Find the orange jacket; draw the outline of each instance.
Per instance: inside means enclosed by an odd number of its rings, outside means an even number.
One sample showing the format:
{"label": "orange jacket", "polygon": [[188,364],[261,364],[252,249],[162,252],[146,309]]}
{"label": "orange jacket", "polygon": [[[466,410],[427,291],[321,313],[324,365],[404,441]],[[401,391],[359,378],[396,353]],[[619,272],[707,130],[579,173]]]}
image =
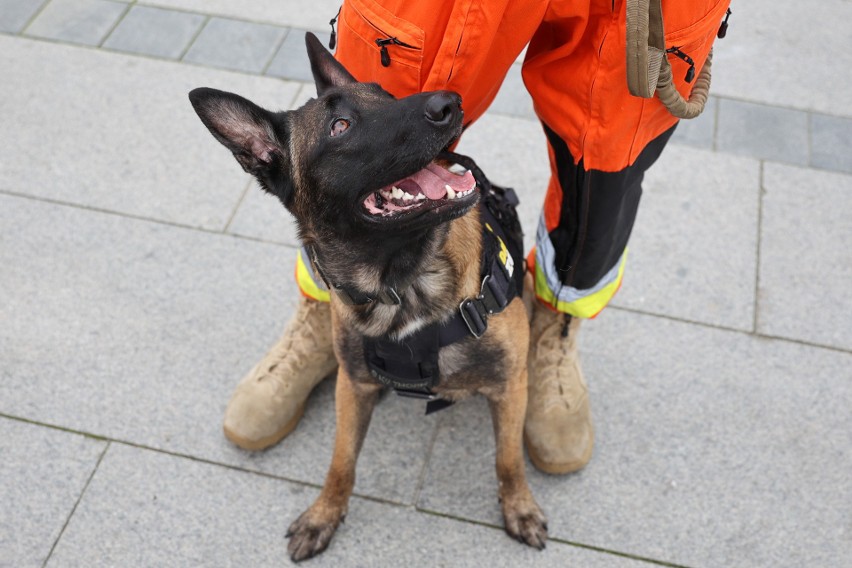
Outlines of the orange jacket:
{"label": "orange jacket", "polygon": [[[586,168],[617,172],[632,163],[647,143],[677,122],[657,99],[634,98],[627,92],[625,44],[626,12],[623,0],[558,1],[532,0],[454,0],[432,1],[394,0],[345,0],[338,22],[338,59],[361,81],[375,81],[398,97],[422,91],[441,89],[455,90],[462,95],[467,125],[482,115],[495,96],[508,69],[529,41],[523,69],[524,82],[532,95],[538,116],[567,142],[576,161],[583,159]],[[697,75],[707,56],[730,0],[662,0],[667,46],[678,47],[695,61]],[[669,55],[677,87],[687,97],[690,87],[684,80],[689,65],[673,55]]]}

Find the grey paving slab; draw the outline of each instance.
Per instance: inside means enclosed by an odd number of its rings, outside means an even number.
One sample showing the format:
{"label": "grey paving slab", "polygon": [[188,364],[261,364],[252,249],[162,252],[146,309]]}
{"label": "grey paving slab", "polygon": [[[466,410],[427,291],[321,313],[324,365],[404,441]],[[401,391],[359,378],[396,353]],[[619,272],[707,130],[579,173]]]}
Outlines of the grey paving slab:
{"label": "grey paving slab", "polygon": [[834,116],[818,114],[810,115],[811,123],[811,165],[815,167],[852,173],[852,118],[843,118]]}
{"label": "grey paving slab", "polygon": [[[852,355],[835,351],[610,309],[584,326],[580,341],[596,427],[596,450],[591,462],[582,472],[565,477],[543,475],[527,467],[532,490],[548,515],[551,535],[578,543],[689,566],[762,567],[841,566],[852,556],[852,545],[847,534],[852,515],[847,505],[852,495],[847,473],[852,467],[852,414]],[[487,404],[478,399],[448,409],[438,432],[419,506],[441,513],[491,523],[500,522]]]}
{"label": "grey paving slab", "polygon": [[758,331],[772,335],[792,338],[852,350],[852,293],[848,285],[852,277],[852,224],[848,212],[852,206],[852,175],[772,164],[765,164],[758,302]]}
{"label": "grey paving slab", "polygon": [[521,65],[512,65],[497,95],[489,108],[490,112],[522,117],[537,120],[533,107],[532,100],[524,85],[521,73]]}
{"label": "grey paving slab", "polygon": [[52,0],[25,31],[28,35],[87,45],[99,45],[128,8],[126,3],[104,0]]}
{"label": "grey paving slab", "polygon": [[[220,429],[225,405],[235,385],[279,335],[299,296],[293,277],[295,249],[18,198],[0,195],[0,266],[0,294],[4,299],[0,337],[5,353],[0,373],[0,412],[153,447],[320,484],[330,461],[334,429],[333,380],[317,391],[299,428],[281,445],[260,455],[244,452],[226,442]],[[423,420],[424,405],[389,397],[376,411],[359,470],[358,492],[401,502],[412,502],[435,424],[434,416]],[[45,366],[44,353],[63,364]]]}
{"label": "grey paving slab", "polygon": [[41,8],[45,4],[46,0],[37,1],[29,0],[0,0],[0,32],[18,33],[24,28],[29,21]]}
{"label": "grey paving slab", "polygon": [[241,0],[144,0],[145,4],[154,5],[246,20],[269,23],[283,26],[322,31],[330,31],[329,21],[337,14],[341,4],[340,0],[314,0],[307,2],[300,0],[254,0],[249,4]]}
{"label": "grey paving slab", "polygon": [[0,37],[0,64],[5,76],[0,86],[0,139],[15,142],[3,144],[4,158],[0,163],[0,189],[216,230],[223,230],[247,184],[245,175],[223,147],[213,139],[192,110],[186,95],[194,87],[205,86],[240,92],[272,108],[289,106],[299,86],[288,82],[122,54],[11,37]]}
{"label": "grey paving slab", "polygon": [[[293,80],[306,81],[313,83],[313,77],[307,55],[305,43],[305,31],[300,29],[291,29],[273,58],[265,74]],[[324,46],[328,47],[329,43],[330,33],[317,33],[318,37]]]}
{"label": "grey paving slab", "polygon": [[138,5],[133,6],[103,44],[107,48],[134,53],[177,59],[181,56],[206,20],[207,16]]}
{"label": "grey paving slab", "polygon": [[264,192],[256,183],[252,182],[228,228],[228,233],[244,236],[285,244],[295,247],[300,246],[295,222],[293,218],[277,198]]}
{"label": "grey paving slab", "polygon": [[703,113],[694,119],[685,120],[681,120],[678,125],[676,130],[671,139],[671,143],[679,143],[706,149],[713,149],[715,134],[717,110],[718,110],[718,97],[710,97],[707,102]]}
{"label": "grey paving slab", "polygon": [[[47,567],[119,565],[127,567],[240,566],[266,567],[290,565],[284,535],[289,524],[315,498],[318,490],[283,481],[115,444],[110,448]],[[581,566],[591,568],[628,568],[648,565],[621,557],[552,542],[543,553],[517,544],[499,530],[420,513],[415,510],[353,498],[345,523],[340,526],[328,550],[309,563],[313,566],[355,567],[360,566],[482,566],[485,560],[489,566]]]}
{"label": "grey paving slab", "polygon": [[716,149],[720,151],[759,158],[777,162],[807,165],[809,156],[808,145],[808,120],[806,112],[727,99],[720,99],[719,104]]}
{"label": "grey paving slab", "polygon": [[107,443],[82,436],[0,417],[0,501],[2,508],[0,515],[0,566],[21,568],[42,566],[96,466]]}
{"label": "grey paving slab", "polygon": [[220,18],[211,18],[185,55],[183,61],[254,73],[259,73],[264,70],[287,32],[285,28],[263,24]]}
{"label": "grey paving slab", "polygon": [[714,94],[752,101],[850,117],[852,113],[852,92],[849,88],[849,74],[843,71],[852,67],[852,53],[849,49],[850,35],[847,23],[852,17],[852,4],[846,0],[826,0],[820,3],[818,10],[803,10],[801,5],[793,1],[753,0],[734,3],[727,38],[717,41],[714,53],[712,90]]}
{"label": "grey paving slab", "polygon": [[759,190],[759,165],[757,161],[674,144],[670,144],[647,174],[643,183],[643,196],[629,245],[629,257],[622,288],[613,301],[614,305],[716,325],[751,331],[753,324]]}

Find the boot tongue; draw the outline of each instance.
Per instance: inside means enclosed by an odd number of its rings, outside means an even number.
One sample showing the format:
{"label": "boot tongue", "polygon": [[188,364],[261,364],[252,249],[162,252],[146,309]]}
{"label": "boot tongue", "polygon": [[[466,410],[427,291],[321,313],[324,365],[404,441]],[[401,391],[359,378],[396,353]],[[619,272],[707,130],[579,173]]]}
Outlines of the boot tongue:
{"label": "boot tongue", "polygon": [[[469,171],[462,175],[457,175],[433,163],[402,181],[411,181],[415,183],[426,197],[431,200],[436,200],[444,198],[447,194],[446,186],[449,185],[454,191],[459,192],[466,191],[472,188],[475,184],[472,175]],[[405,190],[404,183],[400,183],[399,186]]]}

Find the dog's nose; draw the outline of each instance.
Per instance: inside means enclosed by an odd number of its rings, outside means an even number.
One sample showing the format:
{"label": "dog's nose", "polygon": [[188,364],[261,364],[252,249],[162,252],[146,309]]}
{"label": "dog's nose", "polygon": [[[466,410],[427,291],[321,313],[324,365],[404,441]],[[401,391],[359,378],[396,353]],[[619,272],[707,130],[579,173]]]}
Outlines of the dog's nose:
{"label": "dog's nose", "polygon": [[425,116],[427,120],[433,123],[437,126],[444,126],[450,123],[456,114],[460,109],[461,100],[460,96],[455,93],[441,91],[433,94],[426,100],[425,107]]}

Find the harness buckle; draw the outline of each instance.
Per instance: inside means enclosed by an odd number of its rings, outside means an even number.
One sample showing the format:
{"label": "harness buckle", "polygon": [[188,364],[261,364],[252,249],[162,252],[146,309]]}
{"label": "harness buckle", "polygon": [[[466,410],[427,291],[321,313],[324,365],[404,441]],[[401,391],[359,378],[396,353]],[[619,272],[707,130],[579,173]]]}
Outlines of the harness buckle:
{"label": "harness buckle", "polygon": [[460,303],[459,310],[462,318],[471,334],[478,339],[484,334],[487,329],[487,311],[482,302],[478,299],[467,298]]}
{"label": "harness buckle", "polygon": [[497,282],[493,279],[491,275],[486,275],[483,279],[478,299],[482,302],[483,306],[488,314],[494,314],[500,312],[508,305],[509,301],[503,290]]}

